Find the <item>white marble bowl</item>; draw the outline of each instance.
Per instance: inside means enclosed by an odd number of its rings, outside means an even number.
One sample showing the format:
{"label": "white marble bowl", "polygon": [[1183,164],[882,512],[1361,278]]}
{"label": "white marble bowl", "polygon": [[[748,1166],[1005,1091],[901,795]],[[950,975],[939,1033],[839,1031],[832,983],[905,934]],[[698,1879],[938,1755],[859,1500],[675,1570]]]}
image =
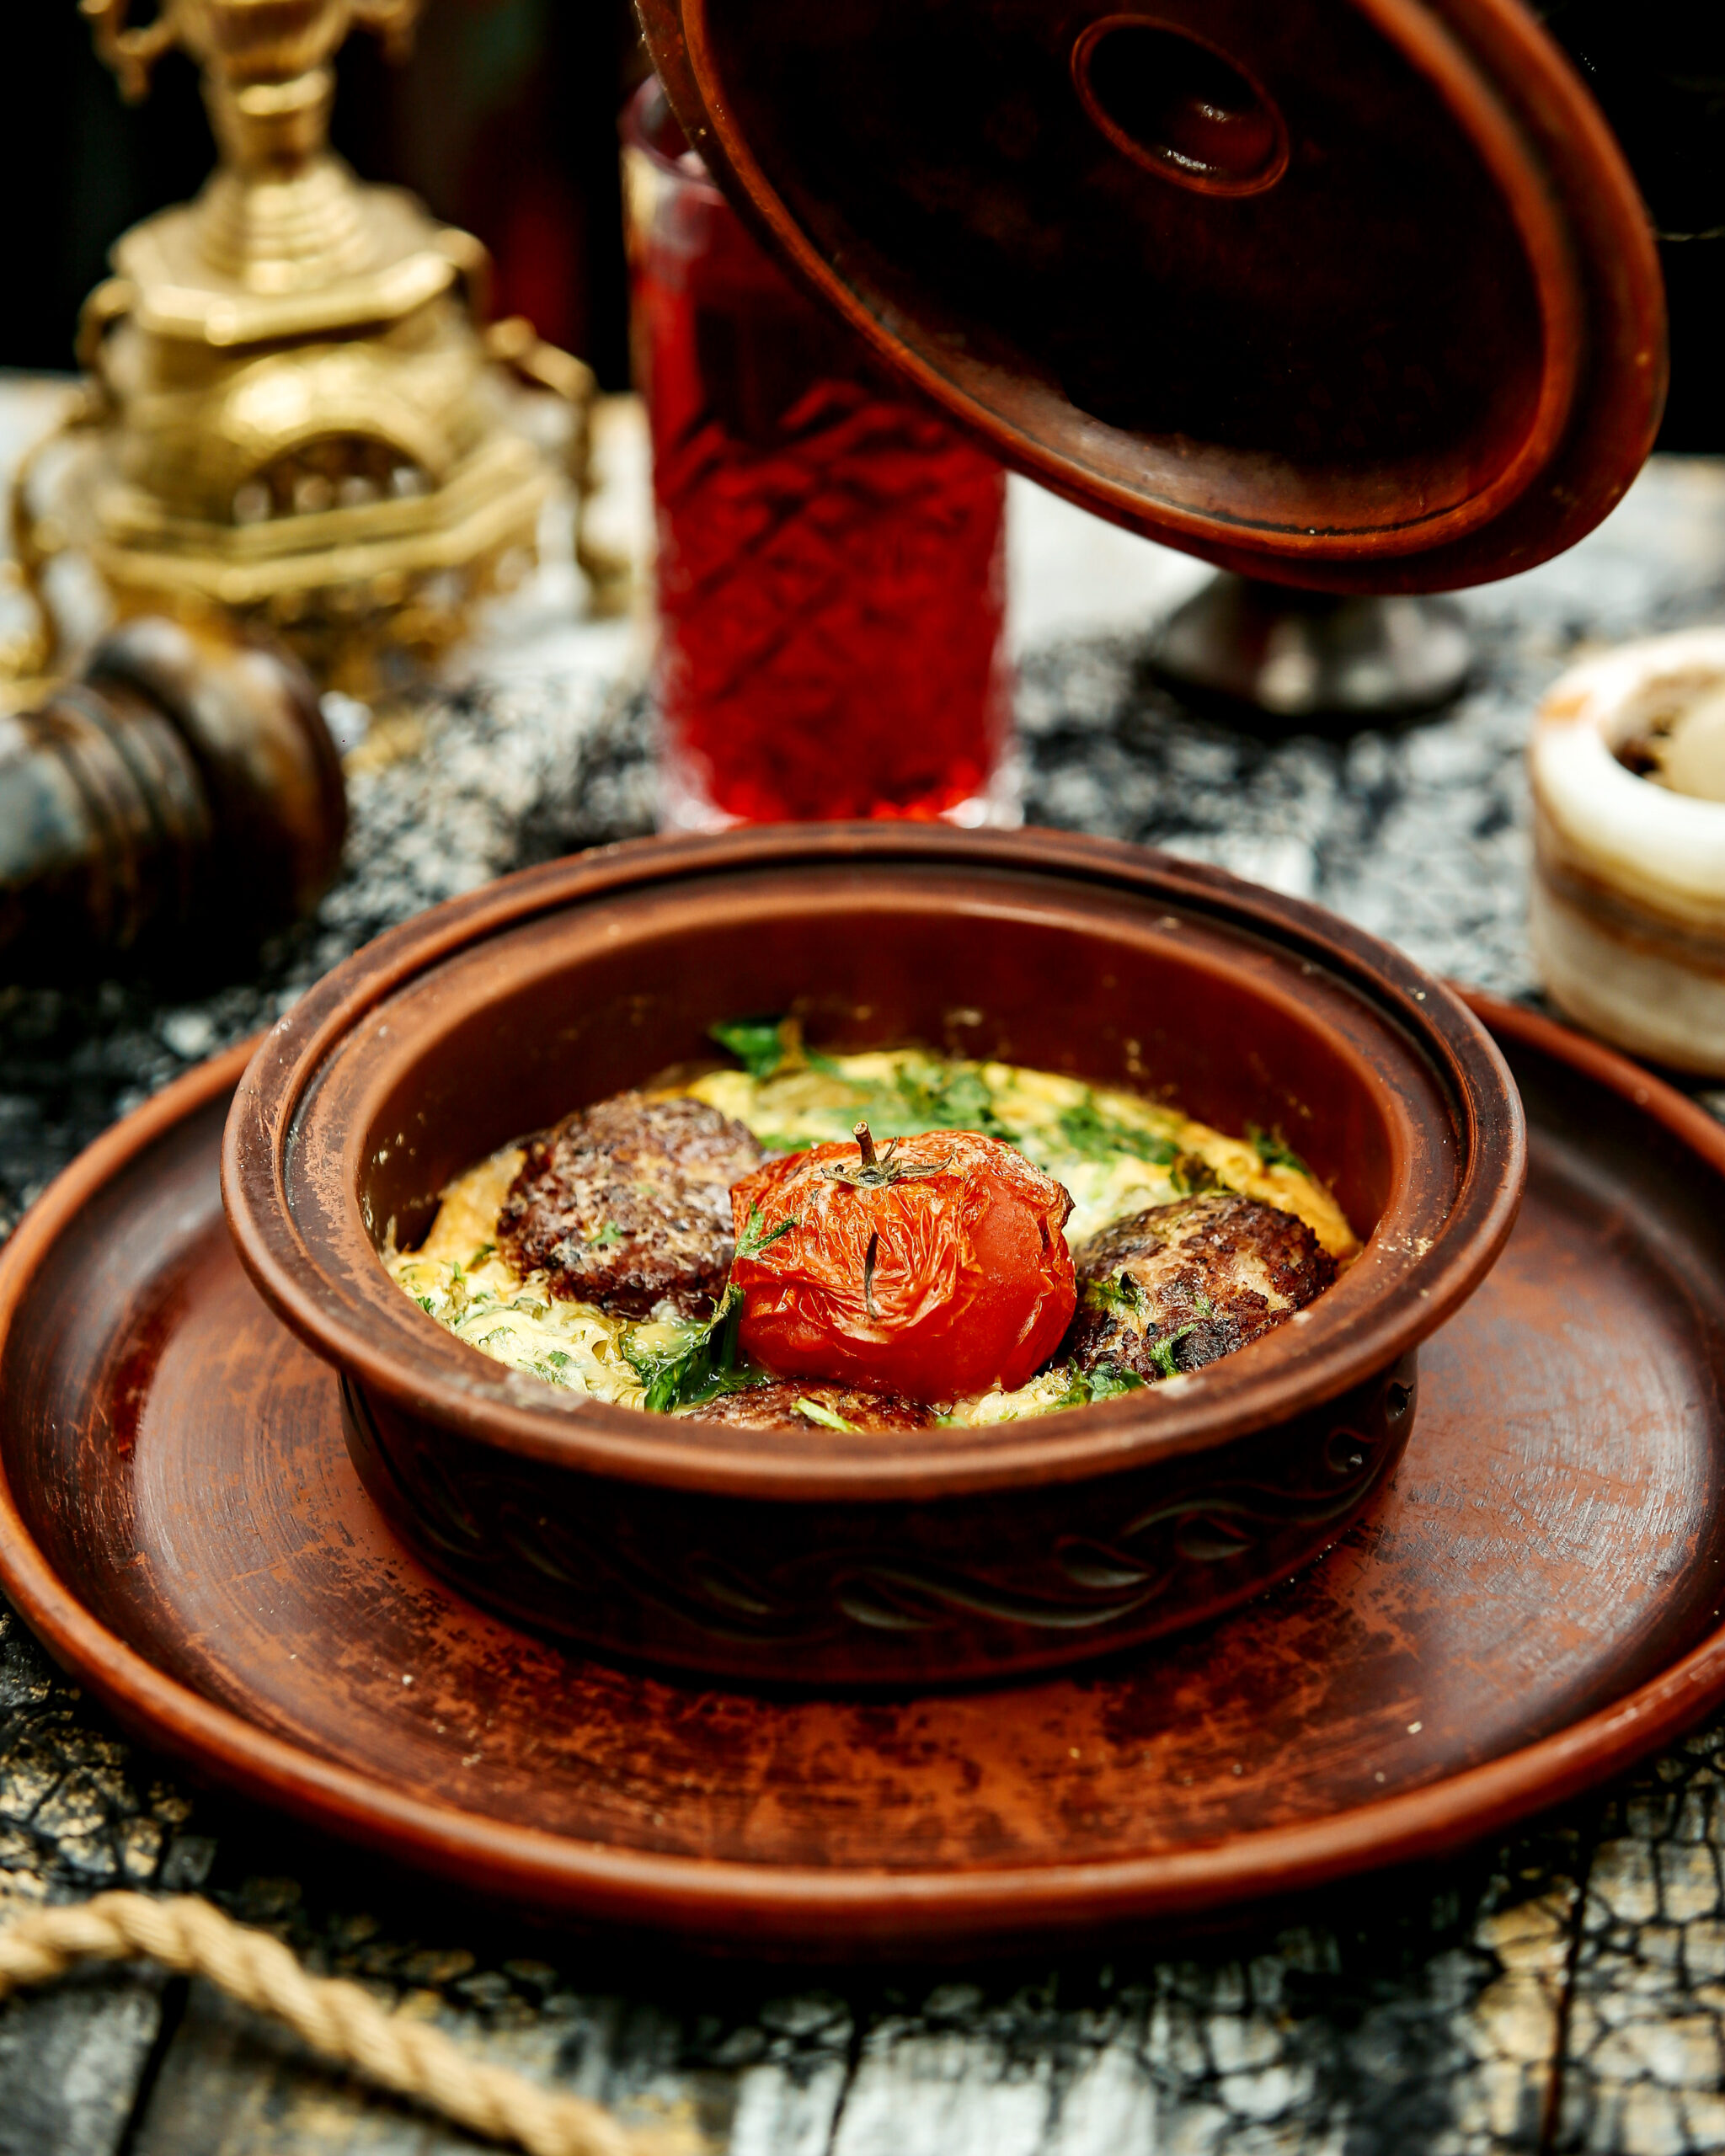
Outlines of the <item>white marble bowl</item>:
{"label": "white marble bowl", "polygon": [[[1725,627],[1697,629],[1627,644],[1573,668],[1556,683],[1540,707],[1530,754],[1536,842],[1530,929],[1535,960],[1551,997],[1574,1020],[1632,1053],[1690,1072],[1725,1077],[1725,800],[1676,788],[1708,784],[1703,732],[1725,692]],[[1651,741],[1664,781],[1629,768],[1620,752]]]}

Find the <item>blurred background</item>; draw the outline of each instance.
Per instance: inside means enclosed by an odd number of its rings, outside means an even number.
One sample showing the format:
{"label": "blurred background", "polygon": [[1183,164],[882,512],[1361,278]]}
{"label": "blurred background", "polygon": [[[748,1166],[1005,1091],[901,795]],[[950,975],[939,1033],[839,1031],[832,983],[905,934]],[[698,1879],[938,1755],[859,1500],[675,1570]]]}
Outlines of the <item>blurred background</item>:
{"label": "blurred background", "polygon": [[[628,0],[429,0],[406,64],[392,67],[373,38],[355,35],[339,56],[334,144],[364,178],[401,183],[419,193],[435,215],[478,235],[492,252],[498,274],[495,312],[526,314],[544,338],[589,360],[607,391],[628,387],[627,298],[619,198],[617,115],[627,93],[649,72]],[[12,267],[0,304],[0,367],[69,369],[78,306],[105,271],[107,249],[121,232],[151,211],[196,193],[215,159],[194,65],[178,51],[158,64],[147,101],[126,106],[72,0],[17,0],[7,11],[9,80],[28,91],[35,124],[0,131],[0,199],[29,210],[8,221]]]}
{"label": "blurred background", "polygon": [[[628,387],[627,305],[618,189],[616,115],[648,68],[628,0],[430,0],[406,66],[390,67],[371,39],[354,37],[341,54],[334,142],[364,177],[408,184],[441,216],[476,233],[492,251],[499,270],[498,312],[526,313],[547,339],[588,359],[607,391]],[[68,368],[78,305],[104,272],[106,249],[120,232],[151,211],[193,195],[209,172],[213,153],[191,63],[177,55],[163,64],[144,104],[124,106],[72,0],[14,0],[7,14],[11,81],[27,88],[35,123],[0,135],[0,199],[28,209],[8,223],[12,266],[0,314],[0,367]],[[1548,0],[1539,10],[1586,76],[1630,155],[1660,232],[1674,333],[1672,391],[1661,448],[1725,451],[1725,9],[1673,0]]]}

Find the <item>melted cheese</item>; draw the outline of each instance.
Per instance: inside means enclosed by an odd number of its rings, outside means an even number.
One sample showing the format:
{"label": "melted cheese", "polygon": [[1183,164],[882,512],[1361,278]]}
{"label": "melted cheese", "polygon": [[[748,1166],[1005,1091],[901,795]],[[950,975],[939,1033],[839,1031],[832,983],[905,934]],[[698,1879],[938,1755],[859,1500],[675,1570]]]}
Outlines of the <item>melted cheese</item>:
{"label": "melted cheese", "polygon": [[[1069,1190],[1074,1202],[1065,1235],[1074,1247],[1114,1221],[1183,1194],[1175,1163],[1202,1160],[1222,1186],[1298,1215],[1327,1252],[1345,1265],[1360,1245],[1333,1196],[1311,1174],[1245,1139],[1235,1139],[1135,1094],[1002,1063],[958,1063],[907,1049],[809,1059],[765,1080],[740,1070],[713,1071],[679,1089],[745,1123],[771,1153],[850,1139],[857,1119],[866,1115],[878,1139],[942,1128],[985,1129],[1007,1139]],[[543,1274],[519,1277],[495,1248],[497,1214],[524,1157],[520,1147],[505,1147],[468,1171],[446,1188],[430,1234],[417,1251],[385,1255],[390,1273],[435,1321],[498,1361],[615,1403],[640,1406],[644,1385],[622,1344],[642,1349],[673,1344],[677,1328],[611,1317],[591,1305],[553,1298]],[[958,1405],[950,1420],[964,1425],[1000,1422],[1075,1404],[1070,1374],[1055,1368],[1013,1394],[996,1393]]]}

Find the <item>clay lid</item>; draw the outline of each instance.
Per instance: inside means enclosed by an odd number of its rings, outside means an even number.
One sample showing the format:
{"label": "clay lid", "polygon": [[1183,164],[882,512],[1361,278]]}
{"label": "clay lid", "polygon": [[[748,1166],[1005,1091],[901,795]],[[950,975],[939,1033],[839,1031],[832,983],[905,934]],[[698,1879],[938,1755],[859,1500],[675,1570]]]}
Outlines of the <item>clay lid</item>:
{"label": "clay lid", "polygon": [[647,39],[677,118],[729,194],[798,275],[1010,464],[1114,520],[1244,572],[1317,587],[1365,590],[1444,589],[1514,573],[1573,544],[1616,502],[1651,447],[1665,390],[1665,312],[1652,232],[1628,168],[1601,116],[1558,50],[1516,0],[1158,0],[1154,16],[1091,0],[643,0]]}

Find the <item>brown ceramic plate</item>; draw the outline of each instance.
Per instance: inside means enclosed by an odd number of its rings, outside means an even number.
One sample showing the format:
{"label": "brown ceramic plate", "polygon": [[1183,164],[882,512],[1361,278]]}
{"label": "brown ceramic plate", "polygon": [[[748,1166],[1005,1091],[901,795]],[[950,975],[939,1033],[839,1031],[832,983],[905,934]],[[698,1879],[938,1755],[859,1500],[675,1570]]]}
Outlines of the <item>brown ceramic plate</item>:
{"label": "brown ceramic plate", "polygon": [[216,1187],[220,1133],[244,1050],[195,1072],[103,1138],[40,1201],[0,1261],[0,1581],[52,1652],[130,1726],[215,1779],[342,1834],[538,1910],[660,1927],[711,1943],[803,1953],[979,1949],[1219,1905],[1460,1845],[1612,1774],[1698,1718],[1723,1694],[1721,1371],[1725,1371],[1725,1130],[1632,1064],[1524,1011],[1483,1003],[1530,1112],[1532,1177],[1521,1219],[1493,1277],[1428,1348],[1420,1429],[1380,1507],[1306,1574],[1214,1626],[1073,1678],[902,1700],[770,1699],[632,1673],[509,1629],[442,1587],[382,1526],[347,1460],[331,1373],[267,1312],[232,1252]]}

